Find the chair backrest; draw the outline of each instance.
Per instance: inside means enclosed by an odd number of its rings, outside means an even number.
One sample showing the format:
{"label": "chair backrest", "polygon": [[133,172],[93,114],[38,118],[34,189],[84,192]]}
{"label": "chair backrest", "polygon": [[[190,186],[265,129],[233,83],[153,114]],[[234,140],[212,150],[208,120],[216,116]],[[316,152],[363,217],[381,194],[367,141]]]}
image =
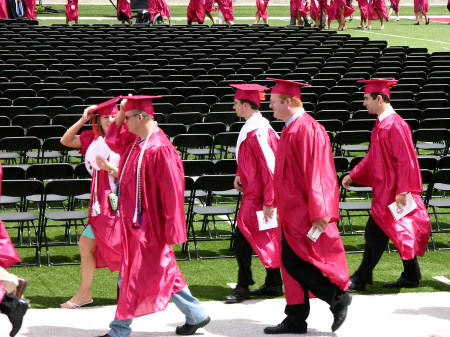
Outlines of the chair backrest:
{"label": "chair backrest", "polygon": [[[23,167],[19,166],[2,166],[3,172],[2,180],[20,180],[25,179],[25,170]],[[1,187],[0,189],[0,196],[1,194]]]}
{"label": "chair backrest", "polygon": [[200,177],[195,181],[194,186],[195,190],[214,191],[223,191],[228,190],[233,188],[234,180],[236,175],[205,175]]}
{"label": "chair backrest", "polygon": [[26,175],[28,179],[35,179],[40,180],[55,179],[72,178],[74,173],[73,166],[67,163],[49,163],[47,164],[34,164],[28,167],[26,171]]}
{"label": "chair backrest", "polygon": [[15,197],[19,197],[21,198],[32,195],[41,195],[44,190],[44,186],[42,182],[38,180],[4,180],[2,183],[2,195],[6,196]]}
{"label": "chair backrest", "polygon": [[212,173],[214,165],[212,161],[208,160],[183,160],[183,164],[185,176],[199,176]]}
{"label": "chair backrest", "polygon": [[237,165],[237,161],[234,159],[223,159],[216,161],[214,164],[214,174],[222,174],[220,175],[226,174],[236,175]]}
{"label": "chair backrest", "polygon": [[67,197],[76,196],[88,193],[90,193],[91,179],[58,179],[56,180],[51,180],[46,184],[45,189],[45,193],[46,195],[50,194],[54,194]]}

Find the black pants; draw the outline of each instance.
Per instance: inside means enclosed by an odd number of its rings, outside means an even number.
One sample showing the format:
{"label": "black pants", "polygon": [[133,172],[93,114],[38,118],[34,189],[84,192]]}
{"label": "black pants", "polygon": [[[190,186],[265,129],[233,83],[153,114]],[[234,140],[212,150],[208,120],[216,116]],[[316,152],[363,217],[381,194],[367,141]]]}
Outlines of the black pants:
{"label": "black pants", "polygon": [[[255,283],[252,277],[251,265],[253,249],[237,226],[236,226],[234,237],[234,247],[238,264],[238,285],[242,287],[247,288]],[[273,269],[266,269],[266,273],[265,284],[269,286],[273,286],[282,285],[281,273],[279,268],[275,268]]]}
{"label": "black pants", "polygon": [[304,295],[304,304],[286,305],[285,310],[287,317],[283,320],[283,324],[292,329],[301,330],[306,330],[307,326],[306,321],[310,311],[309,296],[308,291],[310,291],[318,298],[328,303],[331,308],[341,301],[344,292],[327,277],[314,265],[301,259],[292,249],[283,237],[282,246],[282,262],[285,269],[300,285],[303,289]]}
{"label": "black pants", "polygon": [[[389,238],[373,219],[371,215],[367,222],[364,235],[365,239],[365,248],[362,261],[360,266],[354,274],[358,279],[360,281],[365,284],[367,283],[372,284],[373,280],[373,270],[379,261],[385,249],[386,249]],[[401,276],[412,281],[420,280],[421,276],[420,269],[416,258],[408,260],[403,260],[404,271]]]}

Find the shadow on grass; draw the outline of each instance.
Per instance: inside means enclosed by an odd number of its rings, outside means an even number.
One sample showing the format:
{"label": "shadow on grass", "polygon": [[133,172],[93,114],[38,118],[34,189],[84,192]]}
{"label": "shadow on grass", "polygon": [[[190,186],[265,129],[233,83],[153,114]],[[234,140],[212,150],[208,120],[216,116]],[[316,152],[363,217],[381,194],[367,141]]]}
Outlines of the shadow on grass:
{"label": "shadow on grass", "polygon": [[448,291],[449,289],[448,285],[445,284],[436,280],[431,279],[429,280],[420,280],[420,286],[416,288],[384,288],[383,285],[386,282],[396,281],[394,280],[387,280],[384,282],[374,282],[373,285],[366,285],[366,290],[362,293],[356,293],[364,295],[387,294],[397,294],[403,292],[418,292],[416,293],[423,292],[441,292]]}
{"label": "shadow on grass", "polygon": [[[60,308],[60,304],[64,303],[66,301],[70,298],[65,298],[58,296],[53,297],[49,296],[32,296],[26,298],[30,300],[31,308],[35,309],[52,308]],[[95,306],[99,306],[116,305],[116,298],[109,298],[95,297],[93,303],[89,305],[85,306],[86,307]]]}

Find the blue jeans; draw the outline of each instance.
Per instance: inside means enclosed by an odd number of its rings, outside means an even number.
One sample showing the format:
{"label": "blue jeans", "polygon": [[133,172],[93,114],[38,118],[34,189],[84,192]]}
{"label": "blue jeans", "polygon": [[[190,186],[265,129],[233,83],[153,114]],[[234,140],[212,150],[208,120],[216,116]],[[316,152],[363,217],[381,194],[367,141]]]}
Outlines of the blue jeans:
{"label": "blue jeans", "polygon": [[[181,312],[185,315],[186,319],[186,323],[191,325],[195,325],[205,320],[208,316],[205,311],[203,307],[197,298],[193,297],[187,285],[181,290],[177,293],[172,295],[171,299]],[[112,337],[126,337],[130,336],[132,330],[131,327],[132,319],[120,320],[114,319],[109,326],[111,330],[107,333]]]}

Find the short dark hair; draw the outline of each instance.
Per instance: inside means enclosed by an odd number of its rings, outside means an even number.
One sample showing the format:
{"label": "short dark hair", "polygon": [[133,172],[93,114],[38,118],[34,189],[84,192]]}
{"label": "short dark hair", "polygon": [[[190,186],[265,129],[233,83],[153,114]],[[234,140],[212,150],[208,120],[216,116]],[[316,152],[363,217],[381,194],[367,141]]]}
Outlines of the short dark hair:
{"label": "short dark hair", "polygon": [[248,103],[250,106],[252,110],[259,110],[260,106],[260,105],[255,103],[255,102],[249,100],[243,99],[239,99],[239,100],[241,104]]}
{"label": "short dark hair", "polygon": [[385,103],[390,103],[390,99],[385,93],[377,92],[373,92],[369,94],[374,101],[378,95],[380,95]]}

